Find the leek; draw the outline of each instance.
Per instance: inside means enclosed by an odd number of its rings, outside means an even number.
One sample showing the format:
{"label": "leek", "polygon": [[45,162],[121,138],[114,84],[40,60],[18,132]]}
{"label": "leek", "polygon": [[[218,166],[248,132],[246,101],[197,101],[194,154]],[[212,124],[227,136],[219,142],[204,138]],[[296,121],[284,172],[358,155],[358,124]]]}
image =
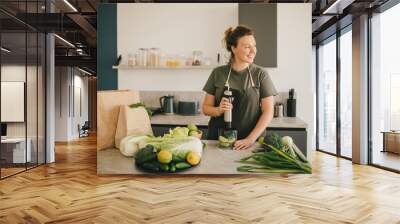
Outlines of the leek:
{"label": "leek", "polygon": [[282,139],[277,135],[273,133],[272,137],[269,138],[273,141],[268,142],[273,144],[261,143],[265,150],[261,152],[255,152],[251,155],[243,158],[238,161],[240,163],[247,164],[236,168],[240,172],[265,173],[311,173],[312,171],[311,167],[309,163],[304,155],[297,147],[293,142],[292,137],[286,136]]}

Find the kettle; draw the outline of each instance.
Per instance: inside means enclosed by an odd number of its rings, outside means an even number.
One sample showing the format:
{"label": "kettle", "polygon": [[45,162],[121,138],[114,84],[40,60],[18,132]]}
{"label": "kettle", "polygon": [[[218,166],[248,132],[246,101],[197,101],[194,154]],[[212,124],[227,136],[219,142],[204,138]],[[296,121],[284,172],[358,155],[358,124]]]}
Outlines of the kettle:
{"label": "kettle", "polygon": [[159,98],[160,105],[161,109],[162,112],[166,114],[174,114],[174,96],[170,95],[166,95],[168,96],[163,96]]}

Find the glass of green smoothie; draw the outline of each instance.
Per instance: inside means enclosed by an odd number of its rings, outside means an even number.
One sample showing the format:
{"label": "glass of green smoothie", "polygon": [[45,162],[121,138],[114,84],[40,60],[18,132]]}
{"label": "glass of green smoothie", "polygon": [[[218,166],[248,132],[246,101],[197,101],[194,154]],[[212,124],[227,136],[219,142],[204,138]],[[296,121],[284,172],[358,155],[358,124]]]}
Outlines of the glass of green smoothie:
{"label": "glass of green smoothie", "polygon": [[234,144],[237,139],[237,130],[231,129],[229,130],[219,129],[218,147],[224,149],[232,149]]}

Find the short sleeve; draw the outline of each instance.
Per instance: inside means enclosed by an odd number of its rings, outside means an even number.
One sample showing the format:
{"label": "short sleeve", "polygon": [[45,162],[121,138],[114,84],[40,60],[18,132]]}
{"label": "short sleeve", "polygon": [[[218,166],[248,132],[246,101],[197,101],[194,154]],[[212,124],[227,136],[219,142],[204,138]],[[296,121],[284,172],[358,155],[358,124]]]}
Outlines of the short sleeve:
{"label": "short sleeve", "polygon": [[204,91],[209,94],[215,96],[216,91],[215,78],[215,73],[216,75],[215,68],[210,75],[206,83],[203,88],[203,92]]}
{"label": "short sleeve", "polygon": [[260,97],[263,98],[271,96],[279,95],[271,79],[270,75],[266,72],[264,71],[261,77],[260,84]]}

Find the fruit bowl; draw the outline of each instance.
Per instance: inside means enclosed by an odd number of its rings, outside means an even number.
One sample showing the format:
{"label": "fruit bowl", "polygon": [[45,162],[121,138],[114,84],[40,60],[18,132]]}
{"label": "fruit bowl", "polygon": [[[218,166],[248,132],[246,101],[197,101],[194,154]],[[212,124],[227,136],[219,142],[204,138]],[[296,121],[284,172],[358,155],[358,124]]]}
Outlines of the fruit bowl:
{"label": "fruit bowl", "polygon": [[[196,152],[190,151],[179,153],[173,154],[170,150],[164,149],[158,149],[151,145],[146,145],[137,152],[134,158],[134,162],[137,167],[141,170],[148,172],[157,173],[171,173],[183,171],[187,170],[196,166],[201,162],[201,155]],[[195,139],[193,140],[201,142]]]}

